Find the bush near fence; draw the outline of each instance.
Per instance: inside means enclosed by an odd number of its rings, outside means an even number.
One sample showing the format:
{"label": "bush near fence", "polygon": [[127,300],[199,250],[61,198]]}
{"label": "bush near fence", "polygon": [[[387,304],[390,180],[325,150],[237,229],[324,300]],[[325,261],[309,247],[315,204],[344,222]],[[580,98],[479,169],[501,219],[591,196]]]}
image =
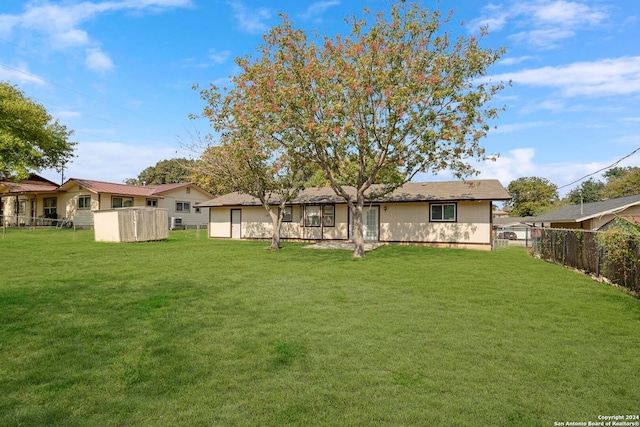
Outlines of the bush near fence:
{"label": "bush near fence", "polygon": [[640,239],[637,235],[621,234],[617,237],[618,247],[611,249],[606,246],[598,235],[604,232],[564,229],[537,229],[532,234],[532,250],[534,255],[546,260],[574,268],[607,280],[630,291],[637,296],[640,296]]}

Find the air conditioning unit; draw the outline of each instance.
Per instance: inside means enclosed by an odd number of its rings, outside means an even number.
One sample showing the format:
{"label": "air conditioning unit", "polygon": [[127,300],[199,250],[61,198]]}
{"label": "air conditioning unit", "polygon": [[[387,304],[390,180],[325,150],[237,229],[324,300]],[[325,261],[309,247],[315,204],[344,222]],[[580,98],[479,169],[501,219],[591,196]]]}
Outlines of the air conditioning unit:
{"label": "air conditioning unit", "polygon": [[169,228],[172,230],[181,229],[185,228],[184,227],[182,223],[182,218],[176,217],[170,217],[170,224]]}

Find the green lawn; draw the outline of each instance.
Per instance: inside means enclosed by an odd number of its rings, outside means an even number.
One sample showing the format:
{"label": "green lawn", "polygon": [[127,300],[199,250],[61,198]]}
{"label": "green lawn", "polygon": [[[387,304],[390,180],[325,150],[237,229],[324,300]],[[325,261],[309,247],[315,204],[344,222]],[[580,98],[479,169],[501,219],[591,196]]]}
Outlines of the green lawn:
{"label": "green lawn", "polygon": [[640,414],[640,300],[561,267],[530,258],[522,248],[487,252],[391,246],[369,252],[364,260],[353,260],[349,251],[303,249],[304,244],[288,244],[279,252],[265,251],[266,242],[222,241],[196,238],[195,232],[172,232],[168,241],[131,244],[95,243],[92,231],[50,230],[8,230],[0,245],[0,426],[127,426],[434,425],[551,426],[557,421],[597,421],[598,415]]}

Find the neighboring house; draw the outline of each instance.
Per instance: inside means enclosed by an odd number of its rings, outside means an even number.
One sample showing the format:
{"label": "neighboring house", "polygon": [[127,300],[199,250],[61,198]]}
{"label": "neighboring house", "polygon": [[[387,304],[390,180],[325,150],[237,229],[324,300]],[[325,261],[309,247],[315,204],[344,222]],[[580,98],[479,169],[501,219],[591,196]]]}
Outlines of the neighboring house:
{"label": "neighboring house", "polygon": [[494,212],[494,227],[498,236],[502,232],[514,232],[516,235],[518,240],[525,240],[527,239],[530,226],[526,224],[522,224],[525,218],[519,217],[496,217]]}
{"label": "neighboring house", "polygon": [[493,213],[493,217],[496,218],[508,218],[509,216],[509,212],[501,210],[494,210]]}
{"label": "neighboring house", "polygon": [[[491,249],[492,241],[492,202],[510,200],[509,194],[497,180],[475,180],[469,181],[417,183],[408,183],[386,196],[366,201],[363,214],[365,240],[394,243],[418,243],[439,246]],[[352,239],[353,223],[347,204],[329,187],[317,187],[304,190],[285,210],[280,238],[298,240],[348,240]],[[234,192],[213,199],[196,206],[209,208],[209,236],[213,238],[256,239],[269,239],[272,231],[271,219],[256,197]],[[346,189],[355,195],[353,187]]]}
{"label": "neighboring house", "polygon": [[640,217],[640,194],[636,195],[612,199],[579,205],[573,205],[539,216],[525,218],[524,222],[531,225],[540,227],[593,230],[599,230],[605,225],[609,223],[616,217],[625,218],[629,218],[633,221]]}
{"label": "neighboring house", "polygon": [[[5,180],[0,182],[0,225],[26,225],[31,223],[30,218],[36,218],[38,215],[45,216],[55,211],[55,206],[52,211],[51,206],[44,206],[42,201],[51,197],[56,198],[55,194],[58,188],[57,184],[37,175],[33,174],[26,179],[19,181]],[[39,213],[37,213],[36,204],[38,198],[41,202]]]}
{"label": "neighboring house", "polygon": [[12,204],[18,206],[17,223],[30,225],[45,222],[44,218],[70,219],[77,227],[93,226],[93,211],[127,207],[154,207],[167,209],[169,218],[179,218],[178,224],[184,226],[207,223],[208,212],[194,205],[207,200],[214,196],[192,183],[185,183],[137,186],[82,179],[71,178],[59,187],[49,181],[22,182],[11,184],[4,182],[0,183],[0,196],[8,201],[4,204],[6,210],[8,204],[11,212],[4,212],[5,220],[15,223],[12,219],[15,214],[16,208],[11,209]]}

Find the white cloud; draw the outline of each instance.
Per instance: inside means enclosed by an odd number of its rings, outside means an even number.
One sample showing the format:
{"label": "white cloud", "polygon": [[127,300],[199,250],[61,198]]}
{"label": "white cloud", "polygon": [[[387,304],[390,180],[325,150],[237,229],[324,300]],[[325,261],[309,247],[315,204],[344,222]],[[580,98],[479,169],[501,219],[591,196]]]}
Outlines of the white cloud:
{"label": "white cloud", "polygon": [[25,63],[22,62],[17,65],[12,67],[4,64],[0,64],[0,81],[9,81],[16,84],[33,83],[40,85],[46,83],[43,79],[38,76],[31,73]]}
{"label": "white cloud", "polygon": [[95,71],[102,72],[111,70],[115,66],[111,60],[101,49],[97,48],[90,48],[86,50],[86,58],[85,63],[88,68]]}
{"label": "white cloud", "polygon": [[149,7],[170,8],[185,7],[189,7],[193,5],[192,0],[126,0],[121,3],[127,8],[143,9]]}
{"label": "white cloud", "polygon": [[530,60],[535,58],[531,56],[522,56],[520,57],[510,57],[502,59],[497,62],[498,65],[502,65],[506,66],[518,64],[525,61]]}
{"label": "white cloud", "polygon": [[517,42],[525,42],[535,47],[543,49],[551,49],[557,47],[559,41],[573,37],[575,35],[575,31],[567,29],[557,28],[546,28],[544,29],[540,29],[517,33],[509,37]]}
{"label": "white cloud", "polygon": [[561,95],[566,97],[581,96],[589,96],[596,97],[635,94],[640,93],[640,56],[598,60],[593,62],[579,62],[567,65],[553,67],[549,66],[535,69],[529,69],[516,72],[493,75],[483,80],[502,81],[513,81],[513,85],[525,85],[539,87],[549,87],[558,89]]}
{"label": "white cloud", "polygon": [[[52,49],[62,51],[79,48],[94,48],[98,43],[80,26],[104,13],[131,10],[150,10],[155,11],[180,7],[187,7],[192,5],[192,0],[136,0],[104,1],[72,3],[65,2],[51,3],[47,0],[27,2],[23,13],[15,15],[0,14],[0,35],[7,37],[26,38],[33,48],[41,47],[44,54]],[[102,52],[94,53],[90,50],[86,65],[91,69],[101,71],[113,67],[111,60]],[[36,36],[36,43],[30,38]]]}
{"label": "white cloud", "polygon": [[574,1],[557,0],[553,1],[544,1],[520,3],[517,7],[524,14],[532,15],[534,21],[540,24],[545,25],[575,26],[586,25],[597,25],[607,18],[608,14],[602,9]]}
{"label": "white cloud", "polygon": [[227,50],[222,51],[218,51],[215,49],[210,49],[208,54],[208,58],[214,63],[217,64],[221,64],[226,62],[231,54],[231,52]]}
{"label": "white cloud", "polygon": [[502,125],[498,125],[496,129],[492,129],[491,134],[502,133],[502,134],[507,133],[518,132],[522,130],[551,126],[551,122],[539,121],[535,121],[533,122],[529,122],[515,123]]}
{"label": "white cloud", "polygon": [[331,7],[335,6],[340,5],[340,0],[329,0],[327,1],[319,1],[312,4],[302,13],[301,12],[300,17],[304,19],[308,19],[314,17],[323,13]]}
{"label": "white cloud", "polygon": [[82,115],[80,112],[76,111],[62,110],[58,110],[60,111],[55,111],[51,113],[52,116],[58,119],[75,118],[79,117]]}
{"label": "white cloud", "polygon": [[0,36],[5,37],[9,36],[15,27],[18,23],[18,18],[10,15],[0,15]]}
{"label": "white cloud", "polygon": [[[535,158],[536,152],[535,148],[517,148],[501,156],[494,162],[481,162],[477,167],[480,171],[479,179],[498,179],[506,187],[511,182],[519,178],[533,176],[545,178],[559,187],[564,187],[559,191],[561,197],[580,183],[565,187],[569,183],[609,166],[619,159],[611,158],[595,162],[584,163],[574,162],[538,163]],[[619,166],[627,166],[640,165],[640,159],[629,158],[619,164]],[[600,175],[595,175],[594,179],[599,179]]]}
{"label": "white cloud", "polygon": [[232,1],[227,3],[232,7],[234,16],[238,22],[238,26],[242,31],[254,34],[261,34],[267,32],[270,27],[265,21],[271,18],[271,14],[270,10],[265,8],[249,9],[242,3],[238,1]]}
{"label": "white cloud", "polygon": [[[72,178],[80,178],[98,180],[117,183],[121,183],[128,178],[134,178],[147,167],[155,165],[159,161],[177,157],[176,148],[164,145],[141,146],[130,143],[96,142],[80,142],[77,147],[75,160],[69,164],[65,173],[65,179]],[[59,174],[53,171],[46,171],[41,175],[56,182],[60,181]]]}
{"label": "white cloud", "polygon": [[582,2],[565,0],[520,0],[511,3],[507,6],[490,4],[483,9],[483,16],[471,21],[470,30],[477,31],[480,26],[488,26],[490,32],[504,30],[510,23],[515,28],[529,28],[530,30],[518,32],[512,36],[513,41],[526,43],[538,48],[547,49],[557,47],[559,42],[575,36],[578,31],[598,26],[605,22],[609,15],[606,9],[599,5],[588,5]]}
{"label": "white cloud", "polygon": [[[536,149],[525,147],[510,150],[506,153],[502,153],[496,161],[483,161],[472,165],[480,172],[476,179],[497,179],[505,188],[513,181],[522,177],[540,177],[545,178],[559,187],[564,186],[576,180],[609,166],[618,160],[618,158],[611,158],[595,162],[584,163],[567,161],[563,162],[541,163],[536,160]],[[457,180],[448,170],[436,175],[429,173],[422,173],[415,176],[415,181],[432,181]],[[619,163],[618,166],[624,167],[629,166],[640,166],[640,156],[636,155]],[[576,183],[559,191],[561,197],[580,183]],[[599,179],[601,174],[596,174],[594,178]],[[473,176],[467,179],[474,179]]]}
{"label": "white cloud", "polygon": [[57,49],[64,50],[70,48],[77,47],[86,46],[90,44],[90,40],[88,35],[85,31],[76,29],[71,30],[57,33],[53,35],[54,40],[54,44]]}

